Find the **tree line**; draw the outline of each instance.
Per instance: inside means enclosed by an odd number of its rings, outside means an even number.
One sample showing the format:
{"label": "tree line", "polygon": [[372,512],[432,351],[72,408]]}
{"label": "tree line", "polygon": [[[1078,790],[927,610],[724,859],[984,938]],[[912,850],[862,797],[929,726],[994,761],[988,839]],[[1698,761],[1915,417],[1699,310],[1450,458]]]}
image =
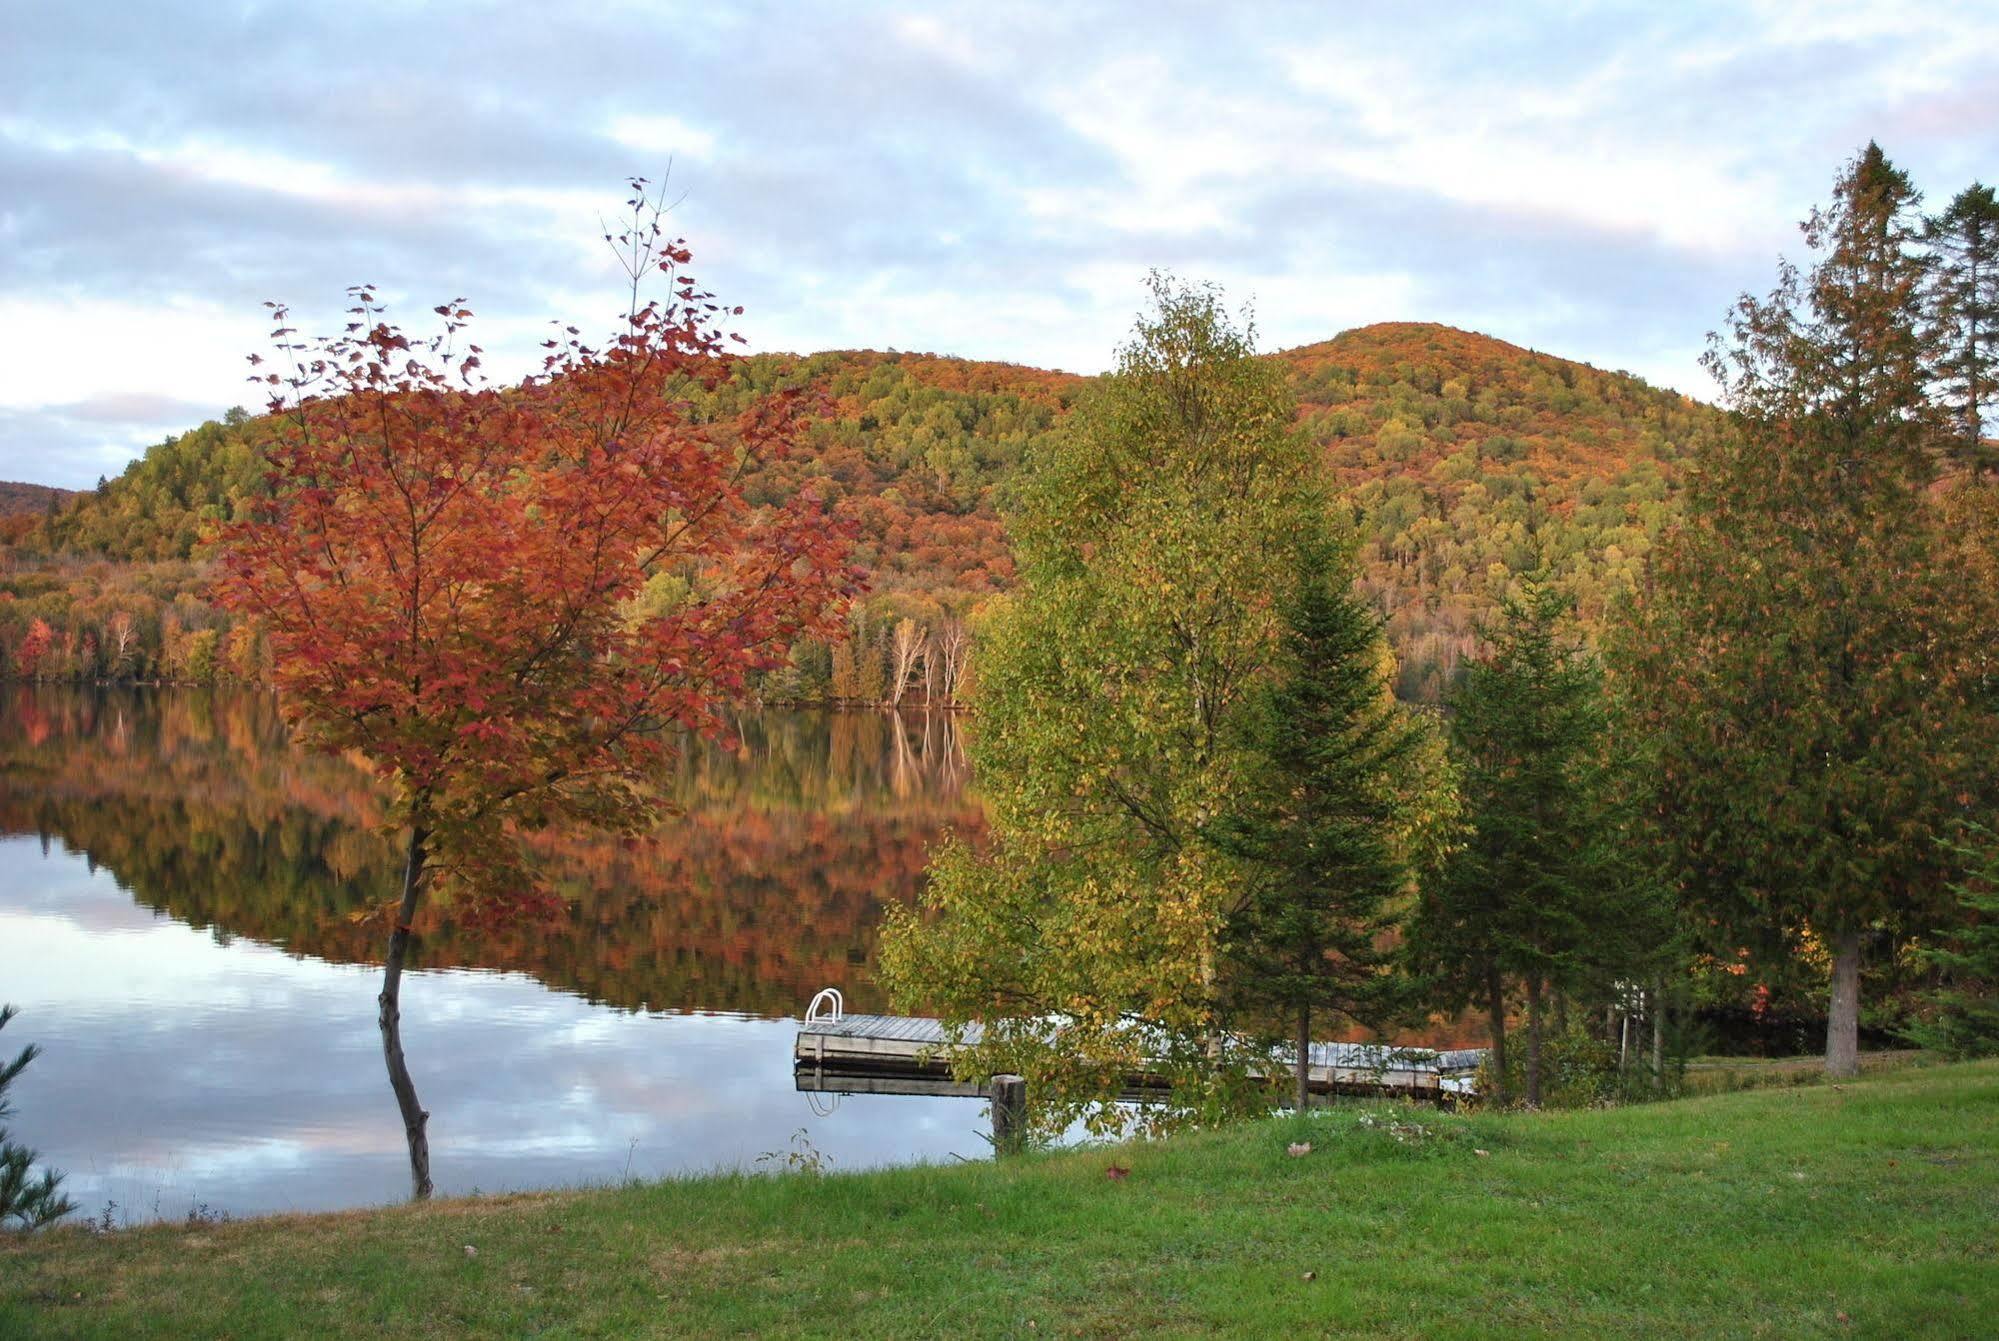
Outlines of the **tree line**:
{"label": "tree line", "polygon": [[[1303,1097],[1309,1042],[1325,1022],[1380,1027],[1471,1004],[1490,1015],[1496,1095],[1542,1103],[1579,1052],[1618,1058],[1618,1084],[1659,1087],[1667,1027],[1699,974],[1819,975],[1829,1072],[1854,1073],[1864,960],[1965,964],[1945,951],[1975,923],[1999,782],[1988,751],[1999,724],[1996,486],[1981,471],[1994,296],[1991,192],[1975,186],[1927,220],[1911,182],[1870,144],[1803,227],[1809,261],[1784,265],[1771,295],[1740,299],[1708,357],[1727,394],[1725,429],[1695,439],[1686,507],[1591,639],[1552,548],[1529,537],[1529,569],[1511,576],[1440,716],[1399,701],[1380,609],[1357,595],[1366,541],[1348,526],[1296,421],[1291,393],[1214,291],[1162,279],[1115,371],[1078,404],[1067,435],[1029,455],[1014,524],[1022,580],[989,618],[970,739],[991,816],[988,842],[941,852],[922,906],[891,917],[881,957],[893,1000],[985,1031],[954,1063],[964,1075],[1024,1074],[1046,1131],[1205,1119],[1267,1103],[1272,1058],[1289,1058]],[[1138,1111],[1116,1102],[1133,1073],[1172,1080],[1171,1101]],[[1651,1063],[1633,1067],[1632,1023],[1651,1036]]]}
{"label": "tree line", "polygon": [[[1545,559],[1595,630],[1678,510],[1682,460],[1723,421],[1711,408],[1635,380],[1440,326],[1399,323],[1352,330],[1332,341],[1271,355],[1296,396],[1298,422],[1329,470],[1340,502],[1358,509],[1358,558],[1366,590],[1387,613],[1401,697],[1436,703],[1508,586]],[[1025,368],[909,354],[847,352],[739,358],[716,387],[675,386],[697,416],[722,424],[763,399],[800,395],[797,453],[751,465],[748,497],[772,505],[810,487],[855,527],[854,556],[870,587],[849,618],[853,667],[834,684],[839,639],[801,638],[782,667],[757,677],[767,701],[881,703],[891,699],[895,632],[905,618],[937,646],[905,688],[904,701],[923,701],[923,671],[935,701],[963,702],[939,689],[956,629],[978,630],[982,609],[1017,580],[1004,514],[1025,455],[1061,431],[1087,379]],[[119,476],[27,526],[0,555],[0,585],[23,589],[12,604],[0,598],[0,676],[25,673],[14,655],[33,618],[43,619],[59,647],[74,632],[79,651],[35,672],[55,678],[198,678],[159,636],[161,605],[134,598],[144,670],[90,654],[107,641],[90,607],[98,575],[117,568],[126,589],[207,560],[202,537],[264,498],[270,417],[235,413],[155,446]],[[208,603],[173,613],[183,627],[230,636],[231,616]]]}

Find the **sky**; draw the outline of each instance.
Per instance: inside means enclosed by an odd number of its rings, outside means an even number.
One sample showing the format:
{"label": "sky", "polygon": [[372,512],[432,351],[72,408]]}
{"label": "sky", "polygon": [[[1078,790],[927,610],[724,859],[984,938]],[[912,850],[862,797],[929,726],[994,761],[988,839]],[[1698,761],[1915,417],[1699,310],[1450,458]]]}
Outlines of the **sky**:
{"label": "sky", "polygon": [[285,301],[307,333],[336,329],[348,285],[374,284],[414,329],[437,302],[465,298],[496,376],[528,372],[550,318],[607,333],[624,302],[599,223],[619,210],[628,176],[665,176],[701,282],[745,314],[735,323],[753,349],[897,348],[1095,372],[1112,364],[1155,266],[1221,285],[1234,303],[1252,305],[1262,347],[1277,350],[1385,319],[1446,322],[1711,398],[1697,356],[1736,293],[1766,289],[1843,163],[1873,137],[1938,206],[1973,179],[1999,179],[1999,3],[1353,4],[447,4],[0,0],[0,477],[83,488],[164,437],[257,398],[243,358],[265,346],[265,300]]}

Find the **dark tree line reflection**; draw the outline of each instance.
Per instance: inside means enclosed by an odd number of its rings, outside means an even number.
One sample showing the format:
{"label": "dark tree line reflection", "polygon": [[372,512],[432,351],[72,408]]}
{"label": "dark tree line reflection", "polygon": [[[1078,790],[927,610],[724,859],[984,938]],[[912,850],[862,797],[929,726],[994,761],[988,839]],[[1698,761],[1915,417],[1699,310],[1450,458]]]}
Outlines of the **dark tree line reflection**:
{"label": "dark tree line reflection", "polygon": [[[917,895],[927,854],[946,829],[977,836],[983,817],[968,782],[957,720],[945,714],[773,713],[740,716],[734,749],[691,741],[660,786],[677,813],[638,845],[575,832],[536,837],[548,880],[568,909],[554,925],[490,930],[460,923],[448,905],[430,905],[419,917],[415,965],[517,970],[614,1007],[793,1014],[819,986],[841,986],[857,1009],[879,1003],[870,972],[876,927],[885,902]],[[57,839],[112,873],[140,904],[221,937],[242,936],[341,963],[378,961],[382,936],[378,924],[356,919],[393,892],[398,871],[375,785],[357,760],[311,755],[291,747],[273,703],[264,695],[189,690],[104,692],[11,686],[0,692],[0,832]]]}

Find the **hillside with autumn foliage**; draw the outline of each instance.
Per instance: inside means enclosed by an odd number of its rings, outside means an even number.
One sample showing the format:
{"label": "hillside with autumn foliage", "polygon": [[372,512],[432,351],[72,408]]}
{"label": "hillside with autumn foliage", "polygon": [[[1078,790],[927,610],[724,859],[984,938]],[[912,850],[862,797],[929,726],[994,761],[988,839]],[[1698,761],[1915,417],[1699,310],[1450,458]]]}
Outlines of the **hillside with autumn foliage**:
{"label": "hillside with autumn foliage", "polygon": [[[1405,698],[1435,700],[1459,660],[1476,645],[1478,624],[1516,575],[1546,564],[1593,624],[1630,581],[1673,510],[1677,466],[1700,435],[1722,431],[1718,411],[1639,381],[1445,326],[1392,322],[1268,356],[1287,365],[1300,403],[1300,428],[1317,444],[1355,517],[1366,585],[1388,618]],[[963,699],[974,677],[977,613],[1014,580],[1004,518],[1015,467],[1060,425],[1090,379],[1032,368],[925,355],[864,351],[746,357],[723,388],[687,392],[695,415],[718,420],[771,393],[797,388],[810,396],[797,452],[756,472],[751,501],[776,503],[813,484],[858,528],[856,556],[871,578],[845,643],[808,640],[761,686],[768,699],[906,703]],[[264,421],[236,412],[153,447],[118,478],[33,521],[0,557],[0,675],[49,679],[261,679],[268,655],[255,629],[235,626],[205,600],[202,537],[208,526],[236,518],[263,487]]]}

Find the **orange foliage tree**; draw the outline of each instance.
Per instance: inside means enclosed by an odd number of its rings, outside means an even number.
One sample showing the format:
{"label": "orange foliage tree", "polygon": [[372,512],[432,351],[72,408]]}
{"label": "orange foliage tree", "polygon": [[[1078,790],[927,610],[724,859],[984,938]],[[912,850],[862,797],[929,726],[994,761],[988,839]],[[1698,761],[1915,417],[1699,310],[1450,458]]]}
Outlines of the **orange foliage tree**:
{"label": "orange foliage tree", "polygon": [[[442,333],[417,341],[387,321],[371,287],[354,289],[353,320],[339,338],[302,339],[274,304],[282,371],[261,374],[283,428],[270,449],[269,498],[220,533],[220,602],[265,624],[285,715],[314,746],[363,754],[394,790],[393,822],[406,831],[404,871],[389,940],[379,1010],[385,1058],[408,1135],[414,1195],[430,1193],[426,1120],[402,1057],[398,992],[415,910],[428,887],[453,895],[471,916],[502,920],[554,911],[525,863],[519,835],[564,820],[636,833],[654,818],[661,798],[645,781],[665,759],[674,726],[722,734],[719,709],[802,635],[833,631],[857,585],[846,534],[803,492],[781,506],[754,506],[740,486],[755,463],[787,452],[796,410],[791,398],[764,399],[726,423],[688,415],[684,390],[720,384],[734,361],[719,325],[725,311],[685,273],[687,246],[661,233],[662,202],[635,180],[629,228],[614,242],[633,285],[623,330],[602,349],[553,338],[540,374],[502,390],[480,379],[478,346],[453,347],[470,314],[460,301],[438,307]],[[647,282],[664,279],[667,297],[641,302]]]}

